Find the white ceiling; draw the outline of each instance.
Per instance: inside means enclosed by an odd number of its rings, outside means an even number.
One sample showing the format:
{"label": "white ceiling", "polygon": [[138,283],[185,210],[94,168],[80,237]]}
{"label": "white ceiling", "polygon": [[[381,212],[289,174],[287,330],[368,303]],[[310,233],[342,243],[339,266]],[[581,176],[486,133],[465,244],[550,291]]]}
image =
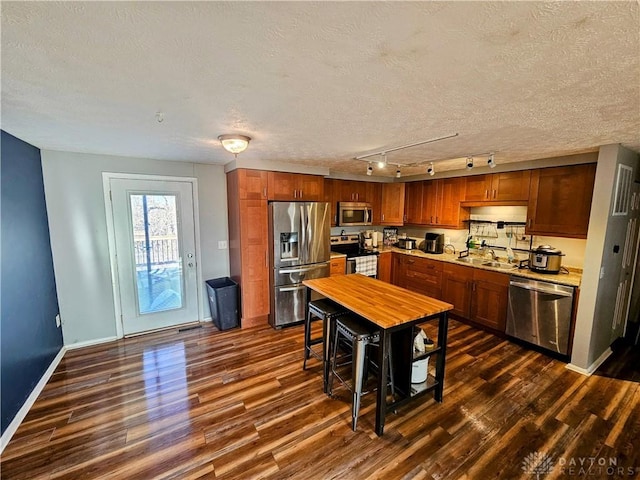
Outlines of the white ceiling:
{"label": "white ceiling", "polygon": [[[234,159],[216,141],[218,134],[242,133],[254,139],[241,159],[284,162],[330,168],[332,174],[365,172],[366,164],[352,160],[354,156],[454,133],[459,137],[388,154],[389,162],[405,163],[435,160],[438,171],[463,168],[463,163],[442,160],[495,150],[498,164],[590,151],[603,144],[618,143],[640,152],[640,19],[638,2],[97,2],[2,2],[2,129],[40,148],[222,164]],[[157,111],[163,112],[164,122],[156,121]],[[406,168],[405,175],[425,171]]]}

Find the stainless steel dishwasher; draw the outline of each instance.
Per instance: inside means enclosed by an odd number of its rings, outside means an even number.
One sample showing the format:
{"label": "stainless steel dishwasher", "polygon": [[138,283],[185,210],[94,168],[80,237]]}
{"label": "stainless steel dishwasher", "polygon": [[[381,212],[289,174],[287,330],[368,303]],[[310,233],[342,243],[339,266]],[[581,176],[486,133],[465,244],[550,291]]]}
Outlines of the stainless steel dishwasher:
{"label": "stainless steel dishwasher", "polygon": [[573,305],[574,287],[511,276],[510,280],[508,310],[506,333],[511,336],[564,355],[568,353],[570,331]]}

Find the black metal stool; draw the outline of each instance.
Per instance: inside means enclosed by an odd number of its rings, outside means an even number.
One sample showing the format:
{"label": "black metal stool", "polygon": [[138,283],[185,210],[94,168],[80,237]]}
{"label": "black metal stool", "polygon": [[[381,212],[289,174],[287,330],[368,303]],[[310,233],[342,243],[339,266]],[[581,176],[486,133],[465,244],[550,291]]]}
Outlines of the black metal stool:
{"label": "black metal stool", "polygon": [[[325,360],[325,353],[318,353],[311,347],[315,345],[323,344],[323,337],[311,338],[311,322],[318,320],[323,320],[323,332],[325,332],[327,322],[331,322],[331,320],[347,313],[348,311],[338,304],[326,298],[314,300],[309,302],[308,309],[308,314],[305,321],[305,343],[303,369],[306,369],[307,360],[312,356],[320,360]],[[323,352],[328,352],[328,346],[323,346]]]}
{"label": "black metal stool", "polygon": [[[380,332],[372,328],[368,322],[352,315],[342,315],[336,321],[336,332],[333,341],[333,349],[329,373],[328,388],[328,394],[332,395],[333,379],[335,375],[353,394],[352,409],[352,431],[356,430],[361,398],[367,375],[366,360],[366,347],[371,345],[379,348]],[[339,343],[343,339],[352,344],[351,363],[352,371],[351,380],[351,385],[337,373],[338,349]],[[388,357],[391,394],[395,396],[391,351]]]}

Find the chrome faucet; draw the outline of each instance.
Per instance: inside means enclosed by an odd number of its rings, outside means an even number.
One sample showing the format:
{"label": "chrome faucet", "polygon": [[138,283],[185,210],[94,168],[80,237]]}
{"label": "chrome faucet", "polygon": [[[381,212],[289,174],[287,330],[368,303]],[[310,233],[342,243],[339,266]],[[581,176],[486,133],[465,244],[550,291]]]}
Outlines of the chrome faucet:
{"label": "chrome faucet", "polygon": [[497,260],[497,255],[495,253],[494,249],[489,249],[488,252],[491,256],[492,260],[495,261]]}

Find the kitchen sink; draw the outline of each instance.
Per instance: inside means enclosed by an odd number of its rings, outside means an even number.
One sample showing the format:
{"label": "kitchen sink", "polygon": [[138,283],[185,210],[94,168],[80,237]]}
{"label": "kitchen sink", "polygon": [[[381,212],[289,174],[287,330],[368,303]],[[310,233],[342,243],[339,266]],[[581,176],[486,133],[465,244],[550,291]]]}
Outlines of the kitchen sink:
{"label": "kitchen sink", "polygon": [[481,258],[471,257],[463,257],[455,259],[458,261],[464,263],[472,264],[476,265],[480,265],[486,262],[486,260]]}
{"label": "kitchen sink", "polygon": [[506,270],[516,268],[517,266],[516,264],[494,261],[488,261],[490,262],[485,262],[481,263],[482,266],[486,266],[500,269],[504,269]]}

